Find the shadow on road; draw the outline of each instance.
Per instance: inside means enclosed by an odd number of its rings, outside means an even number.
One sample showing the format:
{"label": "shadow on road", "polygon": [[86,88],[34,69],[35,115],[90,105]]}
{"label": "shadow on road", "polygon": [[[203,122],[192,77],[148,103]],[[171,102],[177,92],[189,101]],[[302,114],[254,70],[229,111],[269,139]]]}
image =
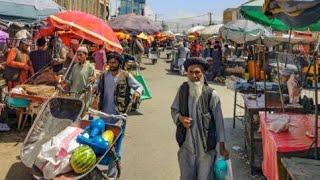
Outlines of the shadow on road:
{"label": "shadow on road", "polygon": [[143,114],[137,111],[132,111],[134,112],[129,112],[128,115],[131,116],[142,116]]}
{"label": "shadow on road", "polygon": [[[26,127],[24,130],[20,131],[13,129],[11,131],[7,132],[1,132],[0,135],[0,143],[9,143],[16,142],[17,144],[24,141],[24,139],[26,136],[28,132],[28,130]],[[12,125],[11,127],[13,127]]]}
{"label": "shadow on road", "polygon": [[32,175],[31,174],[31,169],[26,167],[22,162],[16,162],[18,163],[14,163],[10,168],[5,178],[5,180],[10,180],[25,179],[23,180],[33,179]]}

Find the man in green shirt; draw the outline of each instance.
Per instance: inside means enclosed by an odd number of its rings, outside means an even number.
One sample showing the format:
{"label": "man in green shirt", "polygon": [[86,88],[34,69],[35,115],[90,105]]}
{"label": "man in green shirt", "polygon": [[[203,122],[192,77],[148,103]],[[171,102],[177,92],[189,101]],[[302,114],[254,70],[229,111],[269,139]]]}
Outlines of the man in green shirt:
{"label": "man in green shirt", "polygon": [[[94,66],[87,61],[88,53],[88,49],[85,47],[79,47],[76,53],[75,65],[74,65],[72,69],[69,77],[67,81],[66,82],[69,87],[71,92],[76,93],[76,97],[79,97],[82,93],[86,91],[89,85],[94,83],[95,81],[95,75]],[[91,92],[88,92],[85,100],[85,104],[90,103],[91,97]]]}

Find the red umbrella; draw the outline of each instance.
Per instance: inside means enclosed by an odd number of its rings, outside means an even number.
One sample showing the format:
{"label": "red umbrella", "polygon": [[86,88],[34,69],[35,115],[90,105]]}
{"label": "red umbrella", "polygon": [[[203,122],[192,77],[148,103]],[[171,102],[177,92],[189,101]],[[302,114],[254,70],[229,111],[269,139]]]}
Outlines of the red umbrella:
{"label": "red umbrella", "polygon": [[[93,15],[78,11],[65,11],[49,16],[47,19],[48,25],[56,28],[62,30],[67,31],[76,35],[82,38],[90,41],[97,44],[101,44],[105,45],[107,50],[111,51],[122,52],[122,47],[117,38],[116,35],[106,22],[99,18]],[[47,28],[48,31],[52,30],[51,28]]]}

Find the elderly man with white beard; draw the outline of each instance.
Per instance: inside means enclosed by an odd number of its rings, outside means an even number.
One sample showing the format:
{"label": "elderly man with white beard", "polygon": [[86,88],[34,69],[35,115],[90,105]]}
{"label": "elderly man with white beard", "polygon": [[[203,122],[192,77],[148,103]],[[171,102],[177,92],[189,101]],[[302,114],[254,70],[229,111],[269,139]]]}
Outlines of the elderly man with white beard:
{"label": "elderly man with white beard", "polygon": [[222,113],[220,99],[216,92],[205,82],[204,73],[208,68],[208,64],[203,60],[199,58],[192,58],[185,61],[184,66],[187,71],[188,80],[181,85],[171,107],[171,112],[173,120],[177,127],[176,135],[176,139],[180,148],[178,152],[178,159],[180,170],[180,180],[210,180],[214,179],[213,171],[212,171],[216,156],[216,145],[219,144],[219,153],[226,159],[228,159],[229,153],[225,148],[225,136],[224,121]]}

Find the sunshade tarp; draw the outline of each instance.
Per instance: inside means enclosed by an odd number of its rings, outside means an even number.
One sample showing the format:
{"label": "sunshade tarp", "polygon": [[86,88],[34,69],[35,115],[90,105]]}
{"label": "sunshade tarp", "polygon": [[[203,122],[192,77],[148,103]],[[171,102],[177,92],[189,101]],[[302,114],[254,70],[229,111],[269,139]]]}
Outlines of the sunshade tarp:
{"label": "sunshade tarp", "polygon": [[11,22],[15,22],[32,23],[36,21],[42,20],[51,15],[64,9],[52,0],[0,0],[0,19],[4,21]]}
{"label": "sunshade tarp", "polygon": [[105,45],[106,49],[110,51],[122,52],[122,47],[116,35],[113,30],[109,27],[108,23],[97,17],[96,16],[79,11],[63,11],[65,12],[60,12],[50,16],[47,18],[48,26],[45,30],[47,36],[57,30],[63,30],[69,33],[71,33],[79,37],[90,41],[97,44]]}
{"label": "sunshade tarp", "polygon": [[[263,37],[263,44],[267,46],[274,46],[283,43],[288,43],[289,41],[289,34],[285,34],[280,36],[278,35],[268,35]],[[315,41],[313,38],[305,38],[292,36],[290,40],[290,44],[307,44],[311,43]]]}
{"label": "sunshade tarp", "polygon": [[284,0],[280,1],[270,0],[266,0],[264,4],[263,9],[264,13],[272,18],[276,17],[280,19],[286,24],[291,27],[300,27],[307,26],[314,23],[318,23],[318,21],[320,17],[320,1],[318,0],[310,0],[306,1],[298,0]]}
{"label": "sunshade tarp", "polygon": [[213,25],[206,27],[202,30],[200,32],[201,35],[208,35],[208,36],[212,35],[219,34],[219,29],[224,25],[222,24],[216,24],[218,25]]}
{"label": "sunshade tarp", "polygon": [[263,35],[267,34],[271,34],[271,32],[267,29],[266,28],[251,21],[245,20],[235,20],[237,21],[233,21],[226,24],[220,28],[220,32],[223,38],[226,39],[233,41],[240,44],[260,39]]}
{"label": "sunshade tarp", "polygon": [[109,24],[112,28],[113,29],[119,31],[121,30],[135,32],[144,32],[150,34],[152,34],[156,32],[160,32],[161,28],[160,26],[159,26],[153,21],[143,16],[132,14],[126,14],[128,15],[119,16],[109,22]]}
{"label": "sunshade tarp", "polygon": [[263,8],[264,0],[255,0],[244,4],[240,6],[240,10],[242,14],[245,18],[253,21],[262,25],[270,27],[274,30],[281,31],[288,31],[292,28],[294,30],[299,30],[304,31],[308,30],[315,31],[320,31],[320,23],[315,23],[308,26],[301,27],[289,26],[286,24],[281,20],[277,18],[270,18],[264,14]]}
{"label": "sunshade tarp", "polygon": [[187,32],[188,34],[202,31],[204,28],[205,30],[205,26],[195,26],[187,30]]}

